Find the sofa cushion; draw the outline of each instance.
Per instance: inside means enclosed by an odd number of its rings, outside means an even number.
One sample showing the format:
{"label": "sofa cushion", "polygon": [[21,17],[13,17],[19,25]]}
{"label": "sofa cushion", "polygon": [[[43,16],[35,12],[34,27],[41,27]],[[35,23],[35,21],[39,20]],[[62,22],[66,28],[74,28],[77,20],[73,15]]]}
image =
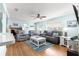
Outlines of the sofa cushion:
{"label": "sofa cushion", "polygon": [[60,44],[60,37],[46,37],[46,41],[50,42],[54,44]]}

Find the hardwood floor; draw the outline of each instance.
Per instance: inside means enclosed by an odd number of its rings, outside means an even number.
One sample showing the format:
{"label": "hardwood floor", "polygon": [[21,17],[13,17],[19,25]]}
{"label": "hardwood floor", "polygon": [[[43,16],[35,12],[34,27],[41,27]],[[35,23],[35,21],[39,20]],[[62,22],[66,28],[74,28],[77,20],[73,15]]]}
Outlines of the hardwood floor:
{"label": "hardwood floor", "polygon": [[23,42],[16,42],[15,44],[8,46],[7,45],[7,49],[6,56],[66,56],[67,54],[66,50],[67,52],[67,48],[65,47],[64,47],[57,45],[51,45],[53,46],[41,52],[38,52],[32,49],[31,46],[29,46]]}

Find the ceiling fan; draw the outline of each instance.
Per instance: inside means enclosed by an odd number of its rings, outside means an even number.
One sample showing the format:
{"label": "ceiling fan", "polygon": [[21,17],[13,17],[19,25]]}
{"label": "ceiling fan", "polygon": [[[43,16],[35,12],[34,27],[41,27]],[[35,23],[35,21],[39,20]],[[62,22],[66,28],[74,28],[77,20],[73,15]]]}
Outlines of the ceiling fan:
{"label": "ceiling fan", "polygon": [[[33,18],[34,16],[36,20],[36,18],[42,19],[47,17],[46,16],[42,16],[40,13],[40,9],[36,9],[38,10],[33,13],[34,14],[36,15],[32,16]],[[35,13],[36,13],[37,14],[35,14]]]}
{"label": "ceiling fan", "polygon": [[42,19],[47,17],[45,16],[41,16],[39,13],[34,16],[30,16],[33,17],[35,18],[33,19],[38,19],[36,18]]}
{"label": "ceiling fan", "polygon": [[38,13],[36,16],[36,18],[42,19],[47,17],[46,16],[42,16]]}

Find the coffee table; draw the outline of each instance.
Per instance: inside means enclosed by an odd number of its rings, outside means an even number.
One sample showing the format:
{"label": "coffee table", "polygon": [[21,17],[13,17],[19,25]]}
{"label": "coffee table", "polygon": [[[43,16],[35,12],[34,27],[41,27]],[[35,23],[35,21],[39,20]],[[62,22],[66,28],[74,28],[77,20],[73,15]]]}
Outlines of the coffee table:
{"label": "coffee table", "polygon": [[37,36],[31,36],[30,41],[32,43],[37,46],[38,49],[40,47],[38,46],[45,45],[46,45],[46,38],[45,37]]}

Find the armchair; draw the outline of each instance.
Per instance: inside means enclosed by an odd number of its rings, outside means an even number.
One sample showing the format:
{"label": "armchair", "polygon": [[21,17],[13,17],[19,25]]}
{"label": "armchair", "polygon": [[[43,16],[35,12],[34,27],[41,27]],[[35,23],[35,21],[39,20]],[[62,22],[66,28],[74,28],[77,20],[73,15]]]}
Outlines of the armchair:
{"label": "armchair", "polygon": [[17,41],[27,40],[31,37],[27,34],[22,33],[24,32],[19,32],[17,35]]}

